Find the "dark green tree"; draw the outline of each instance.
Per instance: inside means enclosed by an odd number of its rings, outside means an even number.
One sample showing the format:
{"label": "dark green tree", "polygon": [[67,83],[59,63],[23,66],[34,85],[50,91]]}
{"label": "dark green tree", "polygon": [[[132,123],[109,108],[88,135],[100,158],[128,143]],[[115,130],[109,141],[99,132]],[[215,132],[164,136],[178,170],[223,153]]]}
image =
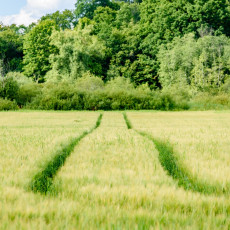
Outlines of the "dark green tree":
{"label": "dark green tree", "polygon": [[88,17],[86,18],[92,19],[94,15],[94,11],[98,8],[96,7],[109,7],[113,9],[117,9],[118,7],[118,5],[116,3],[109,0],[77,0],[77,2],[75,5],[76,9],[75,10],[75,14],[77,18]]}
{"label": "dark green tree", "polygon": [[0,33],[0,58],[3,62],[4,67],[6,73],[10,71],[20,71],[22,68],[23,48],[23,37],[19,34],[18,34],[13,30],[9,27],[2,27]]}
{"label": "dark green tree", "polygon": [[143,81],[134,78],[132,75],[135,71],[133,72],[130,67],[130,63],[137,59],[138,49],[139,44],[138,33],[138,23],[140,19],[139,8],[139,4],[120,3],[120,10],[114,10],[108,7],[98,7],[94,12],[93,23],[93,33],[97,35],[100,39],[104,40],[107,48],[107,56],[104,69],[109,70],[107,76],[106,80],[108,80],[112,77],[123,76],[130,78],[138,84]]}
{"label": "dark green tree", "polygon": [[229,2],[228,0],[173,0],[175,1],[167,0],[145,0],[141,5],[141,12],[142,24],[147,24],[144,28],[146,34],[150,33],[155,34],[156,39],[171,41],[174,37],[183,35],[191,32],[195,32],[198,37],[198,29],[203,26],[212,29],[217,34],[224,34],[228,36],[230,35],[230,30],[229,25],[230,21]]}

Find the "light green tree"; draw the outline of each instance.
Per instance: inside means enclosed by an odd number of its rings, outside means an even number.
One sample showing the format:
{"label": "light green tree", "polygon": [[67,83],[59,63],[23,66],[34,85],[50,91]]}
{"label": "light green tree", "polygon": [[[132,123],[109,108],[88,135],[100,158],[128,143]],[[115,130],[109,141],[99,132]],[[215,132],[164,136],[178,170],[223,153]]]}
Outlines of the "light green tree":
{"label": "light green tree", "polygon": [[46,75],[46,79],[49,81],[64,80],[73,81],[78,78],[82,76],[87,71],[98,76],[102,76],[103,72],[103,60],[105,56],[105,47],[101,41],[95,35],[91,35],[91,31],[90,27],[83,28],[85,29],[76,28],[76,30],[55,31],[51,37],[51,44],[58,48],[59,52],[50,56],[50,61],[52,68]]}
{"label": "light green tree", "polygon": [[23,61],[24,65],[23,69],[26,76],[31,77],[36,81],[39,82],[43,82],[45,74],[51,69],[51,66],[49,62],[49,56],[52,54],[57,52],[57,50],[54,45],[53,46],[50,42],[50,38],[52,33],[55,28],[55,23],[51,20],[44,20],[46,21],[42,21],[37,25],[27,34],[26,33],[23,46],[24,54],[24,59]]}
{"label": "light green tree", "polygon": [[180,82],[184,82],[198,90],[206,90],[212,88],[219,88],[223,84],[226,77],[229,73],[230,69],[229,68],[230,55],[229,54],[230,44],[230,40],[225,36],[212,36],[210,35],[202,37],[196,40],[194,34],[188,34],[181,38],[177,38],[173,40],[173,42],[161,47],[160,51],[158,55],[158,59],[160,63],[159,78],[160,82],[163,87],[167,87],[176,84]]}

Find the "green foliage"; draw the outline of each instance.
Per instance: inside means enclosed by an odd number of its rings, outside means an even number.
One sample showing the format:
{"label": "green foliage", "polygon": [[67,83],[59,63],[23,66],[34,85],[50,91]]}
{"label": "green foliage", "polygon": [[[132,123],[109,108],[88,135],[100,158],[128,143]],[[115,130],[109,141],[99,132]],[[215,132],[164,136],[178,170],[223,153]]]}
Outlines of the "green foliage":
{"label": "green foliage", "polygon": [[180,99],[185,97],[178,94],[169,94],[151,91],[147,85],[145,85],[135,88],[129,79],[119,77],[108,82],[104,85],[102,80],[91,75],[87,75],[77,80],[75,85],[66,81],[55,83],[52,82],[44,84],[41,94],[38,94],[27,107],[35,109],[60,110],[119,110],[138,109],[136,110],[145,109],[172,110],[188,109],[187,103],[186,103]]}
{"label": "green foliage", "polygon": [[[219,94],[221,98],[215,99],[217,104],[225,103],[224,106],[228,106],[224,95],[229,95],[230,57],[230,8],[228,0],[144,0],[113,0],[79,0],[75,3],[76,8],[74,12],[69,10],[46,15],[41,18],[37,25],[33,24],[27,27],[13,24],[9,26],[0,25],[0,74],[2,85],[0,91],[1,97],[16,101],[20,107],[25,107],[60,110],[81,109],[93,110],[102,109],[160,109],[165,110],[188,109],[190,100],[194,99],[200,92],[206,92],[214,97]],[[23,67],[24,75],[17,73],[6,74],[10,71],[18,71]],[[31,82],[26,76],[39,83],[48,82],[39,86]],[[22,62],[22,40],[24,52],[23,63]]]}
{"label": "green foliage", "polygon": [[0,98],[0,111],[7,110],[17,110],[18,108],[17,103],[14,101],[12,101],[5,99]]}
{"label": "green foliage", "polygon": [[[52,56],[51,60],[53,68],[47,77],[51,80],[53,75],[55,79],[69,78],[75,79],[86,71],[102,77],[105,82],[115,77],[121,76],[129,79],[137,85],[148,83],[151,88],[161,87],[158,77],[159,73],[159,61],[157,56],[161,43],[165,44],[171,41],[176,37],[180,37],[190,32],[194,33],[195,37],[202,36],[212,33],[229,35],[229,5],[227,1],[218,0],[198,1],[177,0],[172,2],[168,0],[160,1],[161,0],[151,1],[147,0],[139,4],[141,1],[92,1],[81,0],[76,2],[76,9],[75,13],[79,19],[78,32],[83,31],[90,25],[91,29],[89,34],[85,37],[102,41],[104,48],[103,58],[93,58],[89,55],[95,51],[90,49],[87,53],[88,58],[83,58],[80,60],[74,56],[76,44],[72,47],[65,47],[68,42],[64,38],[65,44],[56,45],[61,51],[59,57]],[[216,55],[215,64],[211,65],[205,74],[209,76],[206,85],[197,86],[197,82],[201,82],[200,77],[200,72],[203,59],[197,60],[196,68],[190,74],[194,75],[193,84],[202,89],[212,87],[220,86],[223,82],[227,71],[220,65],[220,61],[216,61],[219,57]],[[186,61],[185,65],[191,65],[189,58],[185,57]],[[190,85],[191,76],[187,76],[186,80]],[[191,47],[187,47],[187,54],[190,55]],[[59,40],[57,36],[53,40],[54,43]],[[209,62],[210,54],[205,61]],[[221,44],[217,41],[216,47]],[[68,63],[74,63],[73,67]],[[87,50],[88,45],[83,50]],[[60,48],[64,45],[64,49]],[[91,58],[94,60],[92,64]],[[174,82],[169,83],[174,85]]]}
{"label": "green foliage", "polygon": [[3,78],[0,78],[0,97],[10,100],[16,100],[18,96],[19,90],[19,86],[17,82],[11,77],[7,77]]}
{"label": "green foliage", "polygon": [[57,84],[58,83],[47,82],[49,83],[44,84],[40,94],[37,95],[27,107],[30,108],[35,109],[56,110],[73,110],[71,109],[81,110],[83,109],[81,97],[81,95],[75,92],[75,90],[73,84],[66,82],[61,82]]}
{"label": "green foliage", "polygon": [[202,93],[198,93],[195,97],[193,97],[189,104],[191,110],[223,110],[230,109],[230,94],[228,93],[221,93],[214,95],[211,94],[207,92],[200,92]]}
{"label": "green foliage", "polygon": [[160,82],[163,87],[167,87],[171,85],[176,84],[179,82],[183,82],[193,87],[197,90],[208,90],[218,88],[223,84],[227,74],[229,74],[229,66],[230,58],[229,53],[230,45],[230,41],[225,35],[219,36],[206,36],[202,37],[197,40],[195,39],[194,34],[188,34],[181,38],[175,38],[173,42],[161,47],[158,57],[160,63],[159,78]]}
{"label": "green foliage", "polygon": [[[147,0],[142,2],[140,9],[141,11],[141,19],[139,35],[142,39],[139,48],[145,57],[145,60],[151,60],[151,65],[149,65],[153,76],[157,76],[159,67],[157,57],[160,45],[172,41],[175,37],[179,37],[192,32],[196,34],[196,38],[200,34],[211,31],[215,32],[216,35],[223,34],[230,35],[229,24],[230,20],[229,5],[228,1],[224,0],[196,0],[192,1],[186,0],[177,0],[173,1],[167,0]],[[155,79],[156,84],[158,84],[157,79]],[[198,29],[203,28],[202,31]]]}
{"label": "green foliage", "polygon": [[18,34],[13,30],[8,27],[1,31],[0,29],[0,59],[3,60],[3,63],[5,70],[6,73],[10,71],[20,71],[22,70],[22,66],[23,48],[22,50],[23,43],[22,36]]}
{"label": "green foliage", "polygon": [[35,81],[39,82],[43,82],[45,74],[51,69],[49,61],[49,57],[51,53],[56,53],[56,48],[52,45],[50,43],[50,37],[55,27],[55,23],[53,21],[49,20],[44,20],[46,21],[42,21],[37,25],[27,34],[26,33],[23,46],[24,52],[24,59],[23,61],[24,65],[23,70],[24,68],[24,74],[29,77],[32,77]]}
{"label": "green foliage", "polygon": [[17,104],[21,107],[28,105],[30,103],[37,97],[41,94],[41,88],[38,84],[34,83],[29,83],[20,86],[17,98]]}
{"label": "green foliage", "polygon": [[[104,84],[101,79],[91,75],[89,73],[78,79],[75,84],[67,81],[56,82],[54,83],[50,82],[40,85],[32,82],[23,84],[20,84],[16,95],[14,94],[10,96],[9,92],[14,92],[12,86],[11,91],[8,91],[8,97],[17,101],[18,107],[24,107],[33,109],[54,110],[130,110],[128,109],[139,110],[151,109],[168,111],[169,110],[206,109],[225,109],[230,108],[229,94],[223,92],[215,95],[205,94],[198,94],[195,96],[188,86],[181,85],[177,84],[161,91],[151,91],[147,85],[142,85],[136,88],[134,86],[129,80],[121,77],[116,78]],[[11,83],[12,79],[9,81]]]}
{"label": "green foliage", "polygon": [[156,58],[152,56],[152,53],[155,48],[152,43],[148,44],[149,49],[147,52],[141,47],[143,40],[142,24],[140,22],[140,5],[136,4],[122,4],[120,9],[117,14],[116,19],[116,30],[114,30],[114,36],[113,40],[120,45],[116,49],[111,59],[110,68],[108,72],[108,76],[109,78],[118,76],[122,76],[128,78],[137,85],[148,83],[151,88],[155,88],[158,84],[156,76],[158,75],[156,71],[157,67]]}
{"label": "green foliage", "polygon": [[130,79],[126,79],[122,77],[116,77],[118,78],[111,79],[106,85],[106,89],[110,92],[112,93],[114,91],[128,91],[126,92],[134,90],[134,86],[130,81]]}
{"label": "green foliage", "polygon": [[54,32],[51,37],[51,44],[59,49],[59,54],[52,54],[50,58],[52,69],[47,75],[46,77],[48,81],[67,80],[73,81],[82,76],[85,72],[89,71],[93,74],[99,76],[103,76],[103,68],[102,64],[105,56],[105,48],[102,42],[95,36],[90,35],[91,31],[89,27],[82,29],[76,28],[76,30],[67,30],[59,32],[57,31]]}
{"label": "green foliage", "polygon": [[108,71],[106,81],[114,77],[122,76],[128,78],[137,85],[148,82],[150,85],[154,84],[155,80],[153,73],[151,71],[150,65],[152,65],[152,61],[145,56],[141,54],[139,49],[139,45],[141,41],[139,34],[139,27],[138,23],[140,19],[139,8],[139,4],[128,4],[122,3],[118,12],[107,7],[99,7],[95,10],[93,19],[94,23],[93,32],[100,38],[105,41],[107,49],[107,58],[106,67],[105,67]]}
{"label": "green foliage", "polygon": [[63,30],[67,29],[71,29],[76,26],[77,23],[76,20],[75,16],[71,10],[67,10],[67,9],[62,12],[58,11],[54,12],[56,13],[48,14],[46,15],[41,18],[41,21],[50,20],[54,21],[57,26]]}
{"label": "green foliage", "polygon": [[120,4],[120,8],[118,12],[117,10],[116,25],[116,27],[119,28],[123,27],[127,27],[128,24],[132,22],[135,24],[139,22],[140,20],[140,9],[139,4],[126,4],[122,3],[124,4]]}
{"label": "green foliage", "polygon": [[108,0],[78,0],[76,4],[75,3],[76,10],[75,8],[75,13],[78,19],[79,18],[86,17],[90,19],[92,19],[94,15],[94,11],[99,7],[103,7],[118,8],[117,4]]}
{"label": "green foliage", "polygon": [[228,77],[225,81],[225,82],[221,87],[221,91],[222,91],[226,93],[230,93],[230,77]]}
{"label": "green foliage", "polygon": [[36,24],[34,22],[29,25],[30,26],[20,25],[13,24],[9,25],[5,25],[1,24],[1,21],[0,24],[0,31],[5,31],[10,30],[14,32],[18,35],[22,35],[22,36],[30,31]]}
{"label": "green foliage", "polygon": [[75,83],[75,90],[76,88],[79,92],[94,91],[99,90],[104,88],[104,83],[101,78],[99,78],[93,75],[88,72],[86,72],[82,77],[77,79]]}
{"label": "green foliage", "polygon": [[229,36],[230,34],[229,24],[230,20],[229,13],[229,2],[226,0],[179,0],[172,1],[168,0],[145,0],[141,5],[141,13],[142,23],[149,26],[148,30],[145,26],[146,32],[152,31],[153,39],[159,39],[163,40],[170,41],[175,37],[182,36],[187,33],[196,32],[198,33],[198,29],[203,26],[207,28],[211,28],[217,34],[225,34]]}
{"label": "green foliage", "polygon": [[18,72],[9,72],[6,77],[1,79],[2,84],[1,91],[1,97],[16,101],[20,108],[31,102],[33,98],[34,98],[39,95],[41,86],[35,83],[29,78]]}
{"label": "green foliage", "polygon": [[27,77],[23,74],[19,72],[9,72],[6,76],[8,77],[6,78],[11,78],[17,82],[19,86],[32,83],[33,82],[32,79]]}

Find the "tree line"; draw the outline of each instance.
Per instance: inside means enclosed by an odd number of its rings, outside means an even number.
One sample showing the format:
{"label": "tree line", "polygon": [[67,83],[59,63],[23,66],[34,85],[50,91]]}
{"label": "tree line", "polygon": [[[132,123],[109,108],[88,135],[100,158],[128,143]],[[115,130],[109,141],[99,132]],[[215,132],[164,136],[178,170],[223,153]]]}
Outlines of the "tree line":
{"label": "tree line", "polygon": [[[7,99],[23,107],[33,102],[44,99],[55,87],[61,89],[65,84],[76,85],[79,79],[84,80],[88,85],[95,77],[101,81],[108,90],[107,85],[113,85],[117,88],[115,79],[121,78],[133,85],[132,94],[140,94],[141,87],[148,100],[150,94],[146,92],[147,87],[153,95],[159,95],[166,105],[170,98],[175,101],[178,95],[188,101],[187,105],[178,107],[188,108],[191,99],[202,104],[199,98],[215,97],[213,104],[230,105],[229,95],[230,89],[230,26],[230,5],[228,0],[126,0],[121,1],[101,0],[78,0],[75,5],[75,10],[58,11],[41,17],[37,23],[33,23],[27,27],[14,25],[7,26],[0,24],[0,97]],[[36,92],[22,103],[18,101],[18,96],[28,85]],[[84,106],[80,109],[97,109],[98,105],[88,108]],[[146,109],[155,108],[150,102]],[[165,100],[164,94],[170,95]],[[8,92],[16,95],[10,97]],[[115,109],[123,109],[125,108],[119,106]],[[71,106],[67,109],[77,109]],[[145,106],[136,106],[141,108],[145,109]],[[113,109],[111,105],[107,109]],[[95,93],[94,98],[98,97]]]}

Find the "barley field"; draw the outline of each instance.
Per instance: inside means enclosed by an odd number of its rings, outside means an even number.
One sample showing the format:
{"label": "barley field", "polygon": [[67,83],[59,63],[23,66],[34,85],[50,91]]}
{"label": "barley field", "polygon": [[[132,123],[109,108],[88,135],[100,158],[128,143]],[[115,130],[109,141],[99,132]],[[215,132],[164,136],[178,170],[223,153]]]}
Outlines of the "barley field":
{"label": "barley field", "polygon": [[0,229],[176,229],[230,229],[230,143],[230,111],[220,112],[164,112],[144,111],[110,112],[49,112],[22,111],[18,112],[0,112]]}

